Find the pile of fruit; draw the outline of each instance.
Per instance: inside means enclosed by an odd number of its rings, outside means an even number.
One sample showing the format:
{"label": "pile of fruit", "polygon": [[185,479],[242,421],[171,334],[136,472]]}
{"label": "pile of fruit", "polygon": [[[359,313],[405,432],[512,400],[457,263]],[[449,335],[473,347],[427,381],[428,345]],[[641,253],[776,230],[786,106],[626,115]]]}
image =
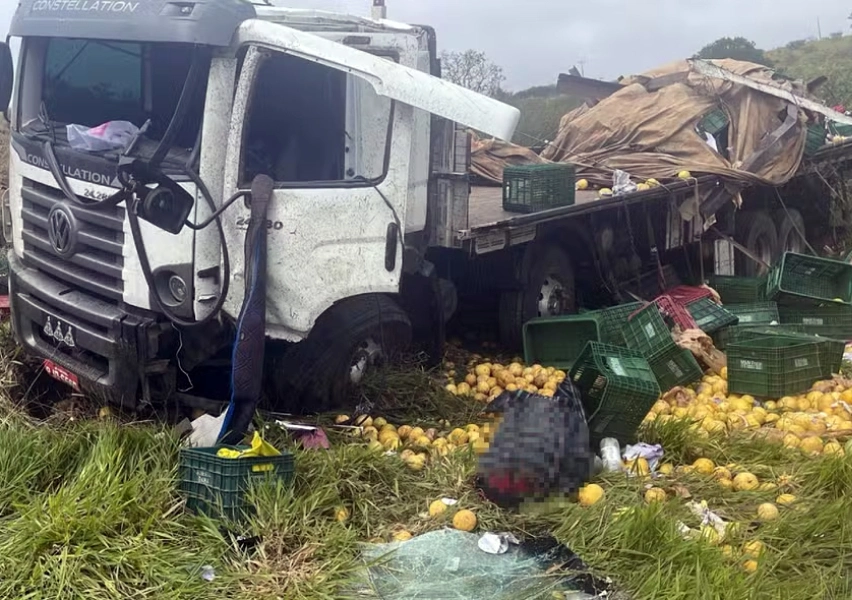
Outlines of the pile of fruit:
{"label": "pile of fruit", "polygon": [[417,471],[422,470],[433,458],[446,456],[454,452],[472,449],[477,452],[483,452],[493,438],[497,422],[479,425],[471,423],[463,427],[452,428],[448,421],[443,421],[440,428],[430,428],[424,429],[418,426],[404,425],[397,426],[389,423],[382,417],[359,416],[352,421],[347,415],[341,415],[336,418],[337,425],[355,425],[351,434],[366,443],[369,449],[381,452],[394,452],[411,469]]}
{"label": "pile of fruit", "polygon": [[720,376],[709,375],[693,388],[676,388],[663,395],[645,418],[645,422],[659,421],[688,420],[692,422],[691,428],[695,434],[704,437],[736,431],[752,431],[791,448],[797,448],[806,454],[846,454],[841,441],[852,437],[852,381],[841,377],[815,383],[808,393],[760,402],[748,395],[728,394],[726,372],[724,368]]}
{"label": "pile of fruit", "polygon": [[526,368],[519,359],[507,365],[487,362],[476,364],[470,364],[467,373],[462,381],[455,382],[455,363],[445,362],[449,381],[445,389],[456,396],[471,397],[480,402],[489,402],[505,391],[511,392],[520,390],[552,397],[560,384],[568,375],[561,370],[536,364]]}

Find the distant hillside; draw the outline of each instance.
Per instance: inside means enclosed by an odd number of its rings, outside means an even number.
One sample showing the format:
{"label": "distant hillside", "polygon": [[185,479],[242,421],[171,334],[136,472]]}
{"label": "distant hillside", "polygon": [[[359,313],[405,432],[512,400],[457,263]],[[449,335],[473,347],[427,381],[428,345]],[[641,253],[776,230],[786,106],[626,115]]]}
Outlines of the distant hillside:
{"label": "distant hillside", "polygon": [[539,86],[504,96],[501,100],[518,108],[521,112],[521,118],[513,141],[518,144],[526,146],[538,146],[554,139],[562,116],[580,105],[580,100],[557,92],[555,86]]}
{"label": "distant hillside", "polygon": [[767,52],[767,56],[773,61],[777,70],[784,75],[809,81],[824,74],[830,80],[817,90],[817,95],[830,106],[841,104],[852,110],[852,36],[843,36],[838,33],[827,39],[816,41],[800,40],[791,42],[784,47]]}

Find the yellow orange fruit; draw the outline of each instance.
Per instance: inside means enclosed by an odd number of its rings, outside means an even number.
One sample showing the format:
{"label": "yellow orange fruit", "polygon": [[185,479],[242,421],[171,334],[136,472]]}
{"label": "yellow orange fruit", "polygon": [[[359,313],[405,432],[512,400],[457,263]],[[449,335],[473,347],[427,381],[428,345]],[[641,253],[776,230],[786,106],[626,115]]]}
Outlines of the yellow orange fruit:
{"label": "yellow orange fruit", "polygon": [[454,528],[462,531],[471,532],[476,528],[477,522],[476,515],[471,511],[466,509],[462,509],[455,514],[452,521]]}
{"label": "yellow orange fruit", "polygon": [[584,486],[580,490],[578,496],[579,504],[584,507],[592,506],[604,498],[605,493],[602,487],[597,484],[592,483]]}
{"label": "yellow orange fruit", "polygon": [[772,521],[778,518],[779,514],[778,508],[775,504],[771,503],[763,503],[758,507],[757,512],[758,518],[762,521]]}
{"label": "yellow orange fruit", "polygon": [[737,491],[749,491],[757,489],[759,485],[758,479],[754,474],[747,472],[743,472],[736,475],[733,480],[733,488]]}

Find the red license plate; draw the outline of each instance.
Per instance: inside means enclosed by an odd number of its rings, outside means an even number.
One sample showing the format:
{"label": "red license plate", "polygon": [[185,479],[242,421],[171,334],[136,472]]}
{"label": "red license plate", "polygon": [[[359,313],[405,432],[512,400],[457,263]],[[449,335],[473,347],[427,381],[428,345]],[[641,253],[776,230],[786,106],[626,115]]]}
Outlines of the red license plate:
{"label": "red license plate", "polygon": [[78,377],[66,369],[49,360],[44,360],[43,365],[45,372],[51,377],[59,381],[68,385],[77,391],[80,391]]}

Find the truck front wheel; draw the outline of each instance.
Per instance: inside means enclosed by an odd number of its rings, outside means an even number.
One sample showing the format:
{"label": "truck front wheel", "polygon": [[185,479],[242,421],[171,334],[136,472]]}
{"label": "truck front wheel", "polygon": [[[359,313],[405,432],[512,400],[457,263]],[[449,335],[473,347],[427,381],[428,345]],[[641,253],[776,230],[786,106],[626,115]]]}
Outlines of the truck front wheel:
{"label": "truck front wheel", "polygon": [[521,274],[523,289],[519,291],[508,291],[501,294],[499,310],[499,322],[501,342],[505,347],[516,350],[523,346],[523,325],[532,318],[555,316],[574,312],[576,308],[574,270],[568,254],[559,246],[554,243],[541,247],[528,249],[533,253],[526,269]]}
{"label": "truck front wheel", "polygon": [[379,294],[369,294],[346,299],[337,303],[319,318],[307,339],[290,347],[271,361],[271,384],[275,407],[293,410],[319,412],[345,403],[353,389],[359,385],[370,370],[399,356],[411,344],[411,324],[406,314],[391,297]]}

